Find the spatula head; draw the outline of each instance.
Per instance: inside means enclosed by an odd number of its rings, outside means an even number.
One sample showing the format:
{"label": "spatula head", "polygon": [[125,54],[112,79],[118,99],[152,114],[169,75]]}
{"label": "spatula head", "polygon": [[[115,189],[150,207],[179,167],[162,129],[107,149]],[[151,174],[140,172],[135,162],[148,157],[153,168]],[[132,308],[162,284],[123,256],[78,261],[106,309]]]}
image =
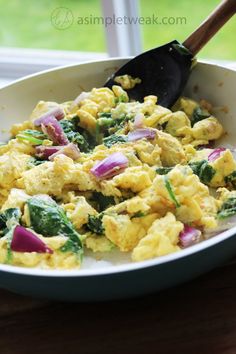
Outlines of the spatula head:
{"label": "spatula head", "polygon": [[131,60],[123,66],[106,82],[105,86],[110,88],[115,84],[114,77],[127,74],[135,78],[139,77],[142,81],[132,89],[128,90],[129,97],[134,100],[143,101],[143,98],[148,95],[154,95],[158,96],[158,104],[159,104],[165,107],[170,107],[174,104],[181,94],[185,86],[189,76],[193,58],[192,54],[176,40],[167,44],[143,53]]}

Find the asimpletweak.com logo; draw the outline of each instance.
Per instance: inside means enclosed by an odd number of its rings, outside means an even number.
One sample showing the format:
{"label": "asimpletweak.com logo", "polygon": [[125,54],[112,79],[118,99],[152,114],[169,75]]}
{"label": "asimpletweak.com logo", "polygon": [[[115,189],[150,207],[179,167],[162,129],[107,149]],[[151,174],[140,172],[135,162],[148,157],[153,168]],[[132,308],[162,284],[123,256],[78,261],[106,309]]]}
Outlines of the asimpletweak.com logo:
{"label": "asimpletweak.com logo", "polygon": [[106,27],[114,25],[177,25],[186,25],[187,21],[186,17],[176,17],[168,16],[160,17],[153,14],[149,16],[117,16],[114,14],[111,16],[96,16],[92,15],[86,16],[74,16],[73,12],[68,8],[64,7],[60,7],[53,10],[51,14],[51,22],[54,28],[60,30],[64,30],[70,28],[73,24],[80,25],[102,25]]}

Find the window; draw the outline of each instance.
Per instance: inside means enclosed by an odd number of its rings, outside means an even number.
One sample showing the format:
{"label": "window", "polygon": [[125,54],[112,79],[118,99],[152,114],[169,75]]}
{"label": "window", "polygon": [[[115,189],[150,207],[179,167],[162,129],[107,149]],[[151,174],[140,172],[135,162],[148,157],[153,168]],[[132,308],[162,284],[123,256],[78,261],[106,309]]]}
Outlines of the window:
{"label": "window", "polygon": [[[158,17],[159,24],[154,23],[141,26],[143,36],[144,50],[166,43],[174,39],[181,41],[184,41],[192,31],[194,31],[213,9],[219,4],[220,0],[196,0],[198,1],[180,0],[176,1],[170,0],[140,0],[140,15],[146,17],[151,16]],[[235,36],[236,30],[236,21],[232,18],[217,34],[200,53],[198,57],[205,58],[231,60],[235,60],[236,58]]]}
{"label": "window", "polygon": [[[128,56],[135,55],[143,51],[160,45],[174,39],[182,41],[194,30],[219,2],[219,0],[200,0],[196,1],[182,0],[175,1],[171,0],[47,0],[34,1],[28,0],[0,0],[1,11],[0,16],[1,27],[0,38],[0,78],[5,82],[37,71],[81,61],[101,59],[109,56]],[[234,34],[236,30],[236,21],[231,20],[201,52],[199,57],[229,60],[234,60],[236,56],[236,48],[234,44]]]}

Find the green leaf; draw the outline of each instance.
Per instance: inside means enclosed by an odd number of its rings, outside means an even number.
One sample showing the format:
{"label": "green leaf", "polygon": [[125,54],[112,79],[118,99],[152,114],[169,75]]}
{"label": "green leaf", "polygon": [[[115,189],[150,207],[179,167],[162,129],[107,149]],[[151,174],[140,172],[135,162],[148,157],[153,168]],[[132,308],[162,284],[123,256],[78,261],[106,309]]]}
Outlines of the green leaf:
{"label": "green leaf", "polygon": [[97,121],[98,124],[100,128],[101,131],[103,127],[104,129],[105,127],[105,129],[110,127],[114,125],[115,123],[115,121],[110,117],[100,117],[102,118],[98,118]]}
{"label": "green leaf", "polygon": [[19,224],[21,216],[21,212],[19,208],[8,208],[10,209],[6,209],[4,212],[0,213],[0,236],[2,236],[8,233],[15,225]]}
{"label": "green leaf", "polygon": [[29,210],[30,224],[34,231],[47,237],[59,235],[63,235],[68,237],[75,245],[74,246],[78,251],[82,252],[82,244],[79,233],[75,230],[72,224],[67,217],[64,211],[52,198],[45,196],[34,196],[27,201],[27,205]]}
{"label": "green leaf", "polygon": [[236,198],[228,198],[223,204],[217,215],[219,219],[223,219],[234,215],[236,214]]}
{"label": "green leaf", "polygon": [[21,212],[19,208],[10,208],[3,211],[5,212],[0,213],[0,236],[5,236],[7,241],[7,255],[5,261],[5,263],[10,264],[12,259],[11,240],[12,242],[13,233],[16,225],[19,224],[21,216]]}
{"label": "green leaf", "polygon": [[127,142],[127,137],[124,135],[119,135],[113,134],[109,136],[104,138],[103,140],[103,144],[107,147],[109,148],[115,144],[119,143],[123,143]]}
{"label": "green leaf", "polygon": [[120,95],[120,96],[115,98],[115,104],[118,104],[124,102],[122,103],[127,103],[128,102],[127,97],[125,94],[124,94]]}
{"label": "green leaf", "polygon": [[109,128],[113,127],[116,123],[111,117],[103,117],[105,116],[98,118],[96,124],[96,138],[97,144],[100,144],[104,135],[106,135],[108,132]]}
{"label": "green leaf", "polygon": [[191,123],[193,127],[194,125],[194,124],[200,121],[210,117],[211,115],[208,111],[203,109],[200,107],[196,107],[193,112],[191,119]]}
{"label": "green leaf", "polygon": [[175,43],[171,45],[181,54],[184,55],[188,55],[192,56],[192,54],[183,44],[179,43]]}
{"label": "green leaf", "polygon": [[12,240],[15,227],[14,227],[10,230],[9,230],[5,236],[7,241],[7,253],[5,261],[6,264],[11,264],[12,259],[12,255],[11,244]]}
{"label": "green leaf", "polygon": [[232,173],[224,178],[226,183],[230,185],[235,188],[236,184],[236,171],[233,171]]}
{"label": "green leaf", "polygon": [[105,214],[101,213],[97,215],[89,215],[88,220],[87,227],[93,232],[100,235],[104,234],[104,228],[102,223],[102,219],[104,215]]}
{"label": "green leaf", "polygon": [[67,119],[63,119],[59,122],[61,126],[69,141],[75,144],[77,144],[82,152],[88,152],[91,150],[91,146],[92,139],[90,136],[90,134],[83,129],[78,126],[79,122],[79,118],[76,116],[69,120]]}
{"label": "green leaf", "polygon": [[102,112],[98,114],[99,118],[105,117],[108,118],[112,118],[112,116],[111,112]]}
{"label": "green leaf", "polygon": [[166,188],[172,201],[173,201],[177,209],[178,208],[181,206],[177,200],[173,190],[170,182],[167,175],[164,176],[165,186]]}
{"label": "green leaf", "polygon": [[198,175],[198,176],[202,183],[207,184],[211,181],[216,172],[213,167],[209,164],[207,160],[203,160],[199,161],[190,162],[189,165],[189,166],[192,170],[194,174]]}
{"label": "green leaf", "polygon": [[169,173],[173,168],[174,167],[158,167],[156,170],[156,172],[160,175],[165,175]]}
{"label": "green leaf", "polygon": [[32,168],[36,166],[40,165],[48,161],[49,160],[42,160],[38,158],[34,157],[30,157],[29,161],[27,162],[27,166],[28,168]]}
{"label": "green leaf", "polygon": [[110,206],[115,205],[115,201],[113,196],[104,196],[102,193],[98,192],[94,192],[93,195],[93,200],[97,203],[98,207],[98,208],[100,212],[106,209]]}
{"label": "green leaf", "polygon": [[131,219],[136,218],[138,218],[146,216],[146,214],[144,212],[140,211],[139,211],[135,213],[131,216]]}

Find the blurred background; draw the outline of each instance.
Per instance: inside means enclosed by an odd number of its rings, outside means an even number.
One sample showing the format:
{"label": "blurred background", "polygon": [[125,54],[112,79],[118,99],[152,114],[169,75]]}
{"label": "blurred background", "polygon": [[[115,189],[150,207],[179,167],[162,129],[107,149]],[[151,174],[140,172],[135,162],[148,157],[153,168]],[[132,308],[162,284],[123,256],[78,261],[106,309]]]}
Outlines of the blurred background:
{"label": "blurred background", "polygon": [[[93,59],[99,59],[108,56],[118,56],[133,55],[175,39],[183,41],[219,3],[220,0],[90,0],[42,0],[38,1],[32,0],[0,0],[0,21],[1,25],[0,38],[0,77],[9,75],[13,78],[58,65]],[[235,36],[236,30],[236,22],[233,18],[211,41],[201,52],[199,57],[203,58],[228,61],[236,58]],[[116,21],[118,17],[123,18],[123,23],[114,25],[109,19],[114,20],[114,15]],[[143,23],[124,23],[124,15],[128,22],[137,22],[137,18],[143,18]]]}

